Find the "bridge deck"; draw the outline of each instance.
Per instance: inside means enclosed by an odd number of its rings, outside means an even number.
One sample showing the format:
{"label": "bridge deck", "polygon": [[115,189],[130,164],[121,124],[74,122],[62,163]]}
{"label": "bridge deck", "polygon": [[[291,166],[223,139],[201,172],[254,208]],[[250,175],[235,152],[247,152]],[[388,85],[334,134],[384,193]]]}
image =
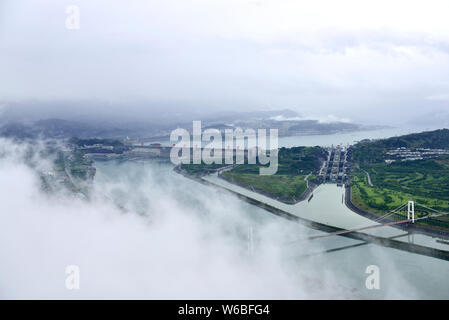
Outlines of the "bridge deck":
{"label": "bridge deck", "polygon": [[[206,176],[202,178],[206,181],[237,193],[249,198],[256,200],[283,211],[303,219],[336,228],[348,230],[359,229],[381,224],[357,214],[348,208],[341,200],[344,193],[344,189],[331,184],[320,185],[314,192],[314,199],[309,203],[305,201],[292,205],[286,204],[249,190],[230,183],[218,177],[216,174]],[[407,233],[392,226],[385,226],[377,228],[373,228],[357,231],[360,233],[382,238],[395,238],[402,242],[408,242]],[[442,243],[438,243],[434,238],[424,235],[414,235],[414,243],[416,244],[449,252],[449,245]],[[315,236],[322,235],[322,232],[315,232]],[[329,205],[332,205],[332,211],[329,211]],[[310,236],[314,236],[313,232]]]}

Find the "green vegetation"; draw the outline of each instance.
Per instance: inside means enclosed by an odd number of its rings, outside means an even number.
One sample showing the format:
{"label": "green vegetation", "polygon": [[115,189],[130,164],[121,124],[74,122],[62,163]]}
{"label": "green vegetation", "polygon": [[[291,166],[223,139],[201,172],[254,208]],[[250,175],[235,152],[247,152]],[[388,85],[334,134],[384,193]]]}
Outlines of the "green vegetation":
{"label": "green vegetation", "polygon": [[61,174],[67,173],[76,178],[84,180],[89,178],[92,170],[92,160],[86,159],[84,158],[82,153],[76,152],[78,153],[73,153],[68,156],[65,155],[61,152],[59,152],[54,164],[55,171]]}
{"label": "green vegetation", "polygon": [[[352,202],[361,209],[381,216],[405,203],[409,200],[415,200],[418,205],[414,208],[417,216],[427,215],[433,212],[419,205],[423,205],[439,211],[449,212],[449,156],[442,156],[431,159],[408,161],[396,161],[390,164],[384,162],[386,150],[399,147],[414,148],[449,148],[449,130],[445,129],[382,140],[357,144],[353,153],[355,161],[359,163],[360,169],[353,172],[351,181],[352,189]],[[449,231],[449,215],[437,218],[425,219],[419,222],[420,225],[440,230]],[[365,172],[369,173],[373,186],[369,186],[367,177]],[[395,217],[400,220],[406,215],[406,211],[402,211],[403,217]]]}
{"label": "green vegetation", "polygon": [[358,143],[353,153],[353,159],[361,164],[375,163],[384,161],[387,150],[401,147],[410,148],[420,148],[443,149],[449,149],[449,129],[442,129],[433,131],[411,134],[398,137],[394,137],[386,139],[362,142]]}
{"label": "green vegetation", "polygon": [[294,201],[300,198],[307,188],[306,176],[311,174],[308,178],[309,181],[318,184],[317,176],[313,174],[318,172],[322,162],[326,157],[326,151],[320,147],[296,147],[292,148],[279,148],[278,169],[275,175],[267,176],[259,175],[259,165],[248,165],[250,164],[239,165],[230,171],[223,172],[223,176],[229,180],[258,191],[264,192],[285,201]]}
{"label": "green vegetation", "polygon": [[223,176],[231,181],[251,188],[257,191],[261,191],[280,198],[286,200],[297,198],[303,194],[307,187],[307,183],[304,175],[290,176],[292,175],[282,175],[278,174],[261,176],[257,174],[242,174],[237,172],[229,171],[223,173]]}
{"label": "green vegetation", "polygon": [[206,164],[203,162],[200,164],[181,164],[181,169],[185,172],[191,175],[196,176],[200,176],[211,173],[217,169],[227,166],[229,165],[225,164]]}
{"label": "green vegetation", "polygon": [[[304,147],[282,148],[279,149],[278,158],[278,169],[276,175],[307,175],[308,173],[318,171],[322,162],[327,156],[326,151],[320,147],[316,146],[317,147]],[[201,164],[182,164],[181,168],[190,173],[200,175],[222,167],[228,166],[228,164],[205,164],[204,162]],[[262,166],[258,164],[248,164],[245,158],[245,164],[239,165],[232,170],[232,172],[246,174],[255,174],[259,175],[259,168]],[[255,163],[259,163],[258,158]]]}
{"label": "green vegetation", "polygon": [[431,198],[449,201],[449,169],[441,163],[448,163],[449,158],[444,158],[410,161],[399,161],[391,164],[379,163],[368,166],[363,166],[364,169],[369,172],[373,185],[379,188],[400,191],[409,194],[426,198]]}
{"label": "green vegetation", "polygon": [[95,170],[92,166],[93,161],[89,159],[84,158],[82,153],[78,152],[74,152],[66,161],[66,165],[68,168],[71,175],[76,178],[83,180],[87,180],[92,178],[95,173]]}
{"label": "green vegetation", "polygon": [[[85,150],[84,149],[84,153],[114,153],[121,154],[129,148],[120,141],[115,139],[104,139],[98,138],[84,139],[74,138],[69,139],[69,143],[75,146],[78,150],[82,150],[83,147],[89,147],[89,149]],[[113,147],[110,149],[106,149],[103,147]],[[92,147],[96,145],[99,147]]]}
{"label": "green vegetation", "polygon": [[[401,188],[401,183],[397,183],[397,187],[387,188],[382,188],[375,185],[371,188],[368,184],[366,175],[363,171],[359,171],[354,174],[352,181],[352,202],[361,209],[375,214],[379,216],[383,216],[388,212],[395,209],[410,200],[416,201],[415,211],[415,215],[419,217],[427,215],[434,212],[419,205],[421,205],[446,212],[449,211],[449,201],[438,199],[432,196],[428,197],[422,196],[418,196],[414,193],[406,192],[407,188]],[[420,225],[440,230],[449,231],[449,216],[441,216],[443,217],[425,219],[417,222]],[[389,217],[400,221],[406,217],[406,209],[398,212],[399,216],[391,216]],[[411,175],[408,179],[413,180]]]}
{"label": "green vegetation", "polygon": [[[266,193],[281,200],[290,202],[299,199],[307,188],[307,181],[304,179],[308,176],[308,182],[319,183],[316,174],[327,155],[326,151],[320,147],[296,147],[292,148],[283,148],[279,149],[278,158],[278,169],[276,175],[266,176],[259,175],[260,164],[247,164],[247,159],[245,164],[235,166],[232,170],[223,172],[222,176],[231,181],[259,192]],[[221,167],[228,166],[225,164],[215,164],[207,165],[203,163],[202,165],[186,164],[181,165],[181,169],[191,175],[200,176],[212,172]]]}
{"label": "green vegetation", "polygon": [[86,197],[89,192],[89,184],[84,183],[92,180],[96,171],[92,161],[84,157],[83,153],[74,151],[61,151],[58,146],[48,146],[45,149],[40,151],[41,158],[42,157],[53,161],[53,167],[47,171],[39,171],[43,190],[50,192],[54,192],[59,190],[63,187],[63,189],[70,190],[71,192],[84,194]]}

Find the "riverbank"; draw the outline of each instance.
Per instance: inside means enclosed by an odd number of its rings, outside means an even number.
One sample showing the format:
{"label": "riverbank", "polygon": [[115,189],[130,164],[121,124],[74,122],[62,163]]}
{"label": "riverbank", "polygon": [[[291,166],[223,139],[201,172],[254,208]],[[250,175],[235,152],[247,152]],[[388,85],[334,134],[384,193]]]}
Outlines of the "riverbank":
{"label": "riverbank", "polygon": [[[230,184],[230,183],[216,176],[194,177],[184,173],[176,166],[175,171],[187,178],[218,189],[226,191],[237,196],[239,199],[263,209],[273,214],[304,225],[312,229],[328,233],[336,233],[350,230],[349,225],[355,226],[364,223],[363,227],[376,224],[369,220],[353,212],[354,217],[350,218],[352,222],[348,224],[349,216],[340,221],[340,225],[346,225],[349,227],[343,228],[338,226],[338,223],[332,223],[339,216],[329,217],[324,220],[329,220],[328,224],[323,222],[323,217],[313,216],[309,215],[306,219],[307,214],[302,215],[293,213],[297,206],[302,204],[308,205],[304,202],[294,205],[285,204],[243,188],[236,186],[233,189],[224,185],[225,183]],[[429,246],[402,241],[400,238],[406,237],[408,233],[401,233],[402,231],[389,227],[382,227],[382,232],[371,230],[358,231],[342,234],[341,236],[348,238],[364,241],[388,247],[449,261],[449,251]],[[264,197],[273,202],[275,204],[270,204]],[[346,210],[352,211],[343,205]],[[240,192],[235,189],[241,188]]]}
{"label": "riverbank", "polygon": [[307,181],[307,187],[305,191],[300,195],[296,199],[296,197],[292,198],[288,198],[280,197],[266,191],[247,185],[238,182],[231,178],[225,176],[218,172],[218,177],[228,182],[249,190],[259,193],[274,200],[279,201],[286,204],[296,204],[309,198],[313,191],[318,185],[311,182]]}
{"label": "riverbank", "polygon": [[[410,223],[405,224],[400,224],[395,227],[408,232],[416,232],[424,234],[430,236],[436,236],[444,238],[449,240],[449,232],[427,228],[425,227]],[[352,197],[351,186],[345,185],[345,204],[349,209],[358,214],[372,220],[378,220],[379,216],[364,210],[356,206],[352,201]],[[391,223],[397,220],[392,220],[388,218],[382,219],[382,223]]]}

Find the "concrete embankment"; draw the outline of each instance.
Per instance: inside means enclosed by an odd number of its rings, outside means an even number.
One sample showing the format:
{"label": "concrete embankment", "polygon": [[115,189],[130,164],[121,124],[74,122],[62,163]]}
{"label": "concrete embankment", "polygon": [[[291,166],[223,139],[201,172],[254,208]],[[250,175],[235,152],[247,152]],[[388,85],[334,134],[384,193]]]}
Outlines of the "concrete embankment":
{"label": "concrete embankment", "polygon": [[218,173],[218,177],[228,182],[249,190],[252,191],[256,192],[272,199],[278,201],[282,202],[286,204],[295,204],[305,200],[309,198],[313,191],[318,185],[314,184],[315,183],[308,182],[308,186],[304,192],[299,196],[296,198],[285,198],[277,196],[263,190],[256,188],[243,184],[240,183],[232,179],[222,175],[221,173]]}
{"label": "concrete embankment", "polygon": [[[235,195],[240,199],[246,202],[259,207],[269,212],[286,219],[306,225],[307,227],[329,233],[334,233],[348,230],[328,224],[322,223],[301,217],[285,210],[280,209],[263,201],[251,197],[217,184],[205,180],[200,177],[193,177],[176,167],[175,171],[183,175],[188,178],[206,185],[212,186],[219,189],[228,191],[230,193]],[[395,238],[404,236],[404,234],[388,237],[383,237],[364,232],[355,231],[343,234],[341,236],[357,240],[365,241],[392,248],[441,259],[449,261],[449,251],[443,250],[422,245],[395,240]]]}

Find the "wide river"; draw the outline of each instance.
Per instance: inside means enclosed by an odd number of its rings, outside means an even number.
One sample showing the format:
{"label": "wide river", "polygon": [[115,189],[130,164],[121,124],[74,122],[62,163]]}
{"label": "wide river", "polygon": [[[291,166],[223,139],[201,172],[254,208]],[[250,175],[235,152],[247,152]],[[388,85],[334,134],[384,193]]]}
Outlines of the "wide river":
{"label": "wide river", "polygon": [[[150,174],[153,181],[161,181],[162,185],[176,186],[176,202],[188,208],[196,208],[199,216],[208,215],[210,211],[218,210],[213,217],[220,223],[226,224],[227,228],[238,235],[242,248],[248,248],[248,255],[256,255],[272,245],[280,247],[283,261],[287,261],[289,272],[300,273],[308,268],[314,287],[324,286],[328,280],[342,292],[341,297],[376,299],[382,298],[449,299],[449,262],[433,258],[341,237],[332,237],[315,240],[311,243],[303,240],[307,236],[321,234],[321,231],[313,230],[302,225],[273,215],[262,209],[248,204],[234,196],[210,186],[206,186],[172,172],[172,164],[154,161],[147,161],[143,163],[131,163],[119,164],[98,162],[96,183],[101,184],[107,182],[121,180],[131,172],[142,171],[141,175]],[[352,222],[357,221],[361,227],[367,222],[354,216],[342,203],[342,189],[334,185],[326,185],[316,190],[314,199],[309,204],[301,203],[294,209],[298,215],[332,222],[344,215]],[[406,132],[405,130],[385,130],[375,133],[364,132],[338,135],[281,138],[281,146],[347,144],[365,138],[376,138],[392,136]],[[380,289],[369,289],[366,284],[366,280],[369,275],[366,271],[369,265],[379,269]],[[225,197],[229,204],[228,208],[217,208],[199,203],[205,200],[196,194],[207,194],[210,199]],[[418,236],[417,241],[433,243],[433,239],[420,239]],[[141,188],[150,188],[139,192],[151,192],[151,188],[141,184]],[[228,218],[228,209],[233,211],[233,219]]]}

